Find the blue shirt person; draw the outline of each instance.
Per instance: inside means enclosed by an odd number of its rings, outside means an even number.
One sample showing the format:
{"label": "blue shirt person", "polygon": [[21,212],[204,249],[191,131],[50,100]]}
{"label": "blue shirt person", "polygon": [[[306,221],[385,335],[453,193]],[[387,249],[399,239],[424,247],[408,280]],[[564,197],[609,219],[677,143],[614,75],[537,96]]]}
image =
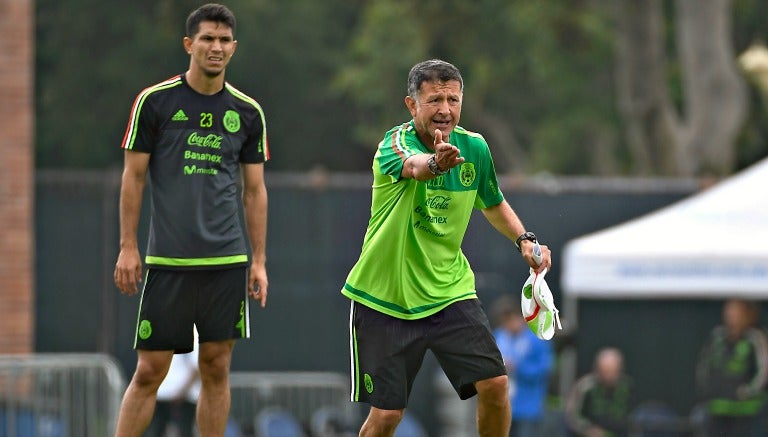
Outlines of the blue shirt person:
{"label": "blue shirt person", "polygon": [[521,312],[520,305],[512,296],[503,296],[495,302],[493,310],[496,316],[497,324],[494,335],[508,371],[510,384],[510,398],[512,406],[512,424],[509,436],[520,437],[530,437],[538,435],[544,415],[549,375],[553,366],[553,351],[549,342],[539,339],[527,326]]}

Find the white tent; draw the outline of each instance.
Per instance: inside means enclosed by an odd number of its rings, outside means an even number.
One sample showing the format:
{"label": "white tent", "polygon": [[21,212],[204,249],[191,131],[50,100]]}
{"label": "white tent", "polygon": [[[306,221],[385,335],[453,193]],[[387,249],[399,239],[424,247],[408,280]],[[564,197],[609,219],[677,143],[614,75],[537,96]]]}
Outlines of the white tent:
{"label": "white tent", "polygon": [[562,264],[561,286],[566,299],[581,298],[723,298],[731,296],[764,299],[768,298],[768,158],[699,193],[679,202],[625,223],[572,240],[565,246]]}

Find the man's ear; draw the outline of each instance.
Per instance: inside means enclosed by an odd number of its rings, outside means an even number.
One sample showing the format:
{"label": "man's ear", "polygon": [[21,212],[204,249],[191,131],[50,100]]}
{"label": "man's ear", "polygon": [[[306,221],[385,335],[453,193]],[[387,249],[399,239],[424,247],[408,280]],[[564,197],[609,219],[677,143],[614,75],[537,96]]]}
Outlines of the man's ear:
{"label": "man's ear", "polygon": [[405,104],[412,116],[416,117],[415,116],[418,103],[414,98],[409,95],[405,97]]}
{"label": "man's ear", "polygon": [[192,39],[186,36],[183,39],[183,45],[186,53],[191,54],[191,51]]}

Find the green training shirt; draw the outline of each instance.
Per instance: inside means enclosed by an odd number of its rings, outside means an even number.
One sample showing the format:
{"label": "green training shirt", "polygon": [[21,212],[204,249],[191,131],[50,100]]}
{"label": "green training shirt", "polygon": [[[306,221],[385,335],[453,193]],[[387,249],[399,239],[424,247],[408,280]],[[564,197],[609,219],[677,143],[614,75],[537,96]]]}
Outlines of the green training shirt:
{"label": "green training shirt", "polygon": [[239,205],[238,184],[240,180],[240,164],[255,164],[268,161],[269,155],[263,111],[257,102],[227,83],[220,92],[213,95],[200,95],[188,85],[183,75],[179,75],[147,88],[138,95],[132,108],[122,147],[128,151],[151,154],[149,164],[151,208],[146,264],[156,268],[182,268],[207,269],[248,265],[247,249]]}
{"label": "green training shirt", "polygon": [[389,130],[379,145],[373,163],[373,188],[371,214],[360,257],[347,278],[342,293],[349,298],[383,313],[403,319],[418,319],[434,314],[455,301],[476,298],[474,275],[460,247],[474,208],[482,209],[502,203],[503,196],[499,189],[489,147],[482,136],[457,126],[447,141],[458,148],[465,162],[433,180],[423,182],[401,176],[403,164],[409,156],[433,152],[418,139],[413,121]]}

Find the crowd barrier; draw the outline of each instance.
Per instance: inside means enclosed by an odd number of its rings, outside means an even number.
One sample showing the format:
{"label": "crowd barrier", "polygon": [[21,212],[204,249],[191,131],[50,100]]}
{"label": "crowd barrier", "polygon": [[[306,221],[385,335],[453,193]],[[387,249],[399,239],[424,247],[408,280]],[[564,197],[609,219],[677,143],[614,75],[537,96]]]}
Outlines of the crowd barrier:
{"label": "crowd barrier", "polygon": [[350,384],[347,376],[330,372],[232,372],[230,376],[231,397],[232,397],[230,416],[242,430],[242,434],[260,436],[268,434],[267,429],[282,430],[284,435],[303,435],[289,430],[299,428],[307,435],[343,435],[352,427],[359,426],[356,404],[351,403],[349,397]]}
{"label": "crowd barrier", "polygon": [[114,434],[122,394],[125,388],[125,381],[117,364],[109,355],[95,354],[52,354],[0,355],[0,437],[101,437]]}

